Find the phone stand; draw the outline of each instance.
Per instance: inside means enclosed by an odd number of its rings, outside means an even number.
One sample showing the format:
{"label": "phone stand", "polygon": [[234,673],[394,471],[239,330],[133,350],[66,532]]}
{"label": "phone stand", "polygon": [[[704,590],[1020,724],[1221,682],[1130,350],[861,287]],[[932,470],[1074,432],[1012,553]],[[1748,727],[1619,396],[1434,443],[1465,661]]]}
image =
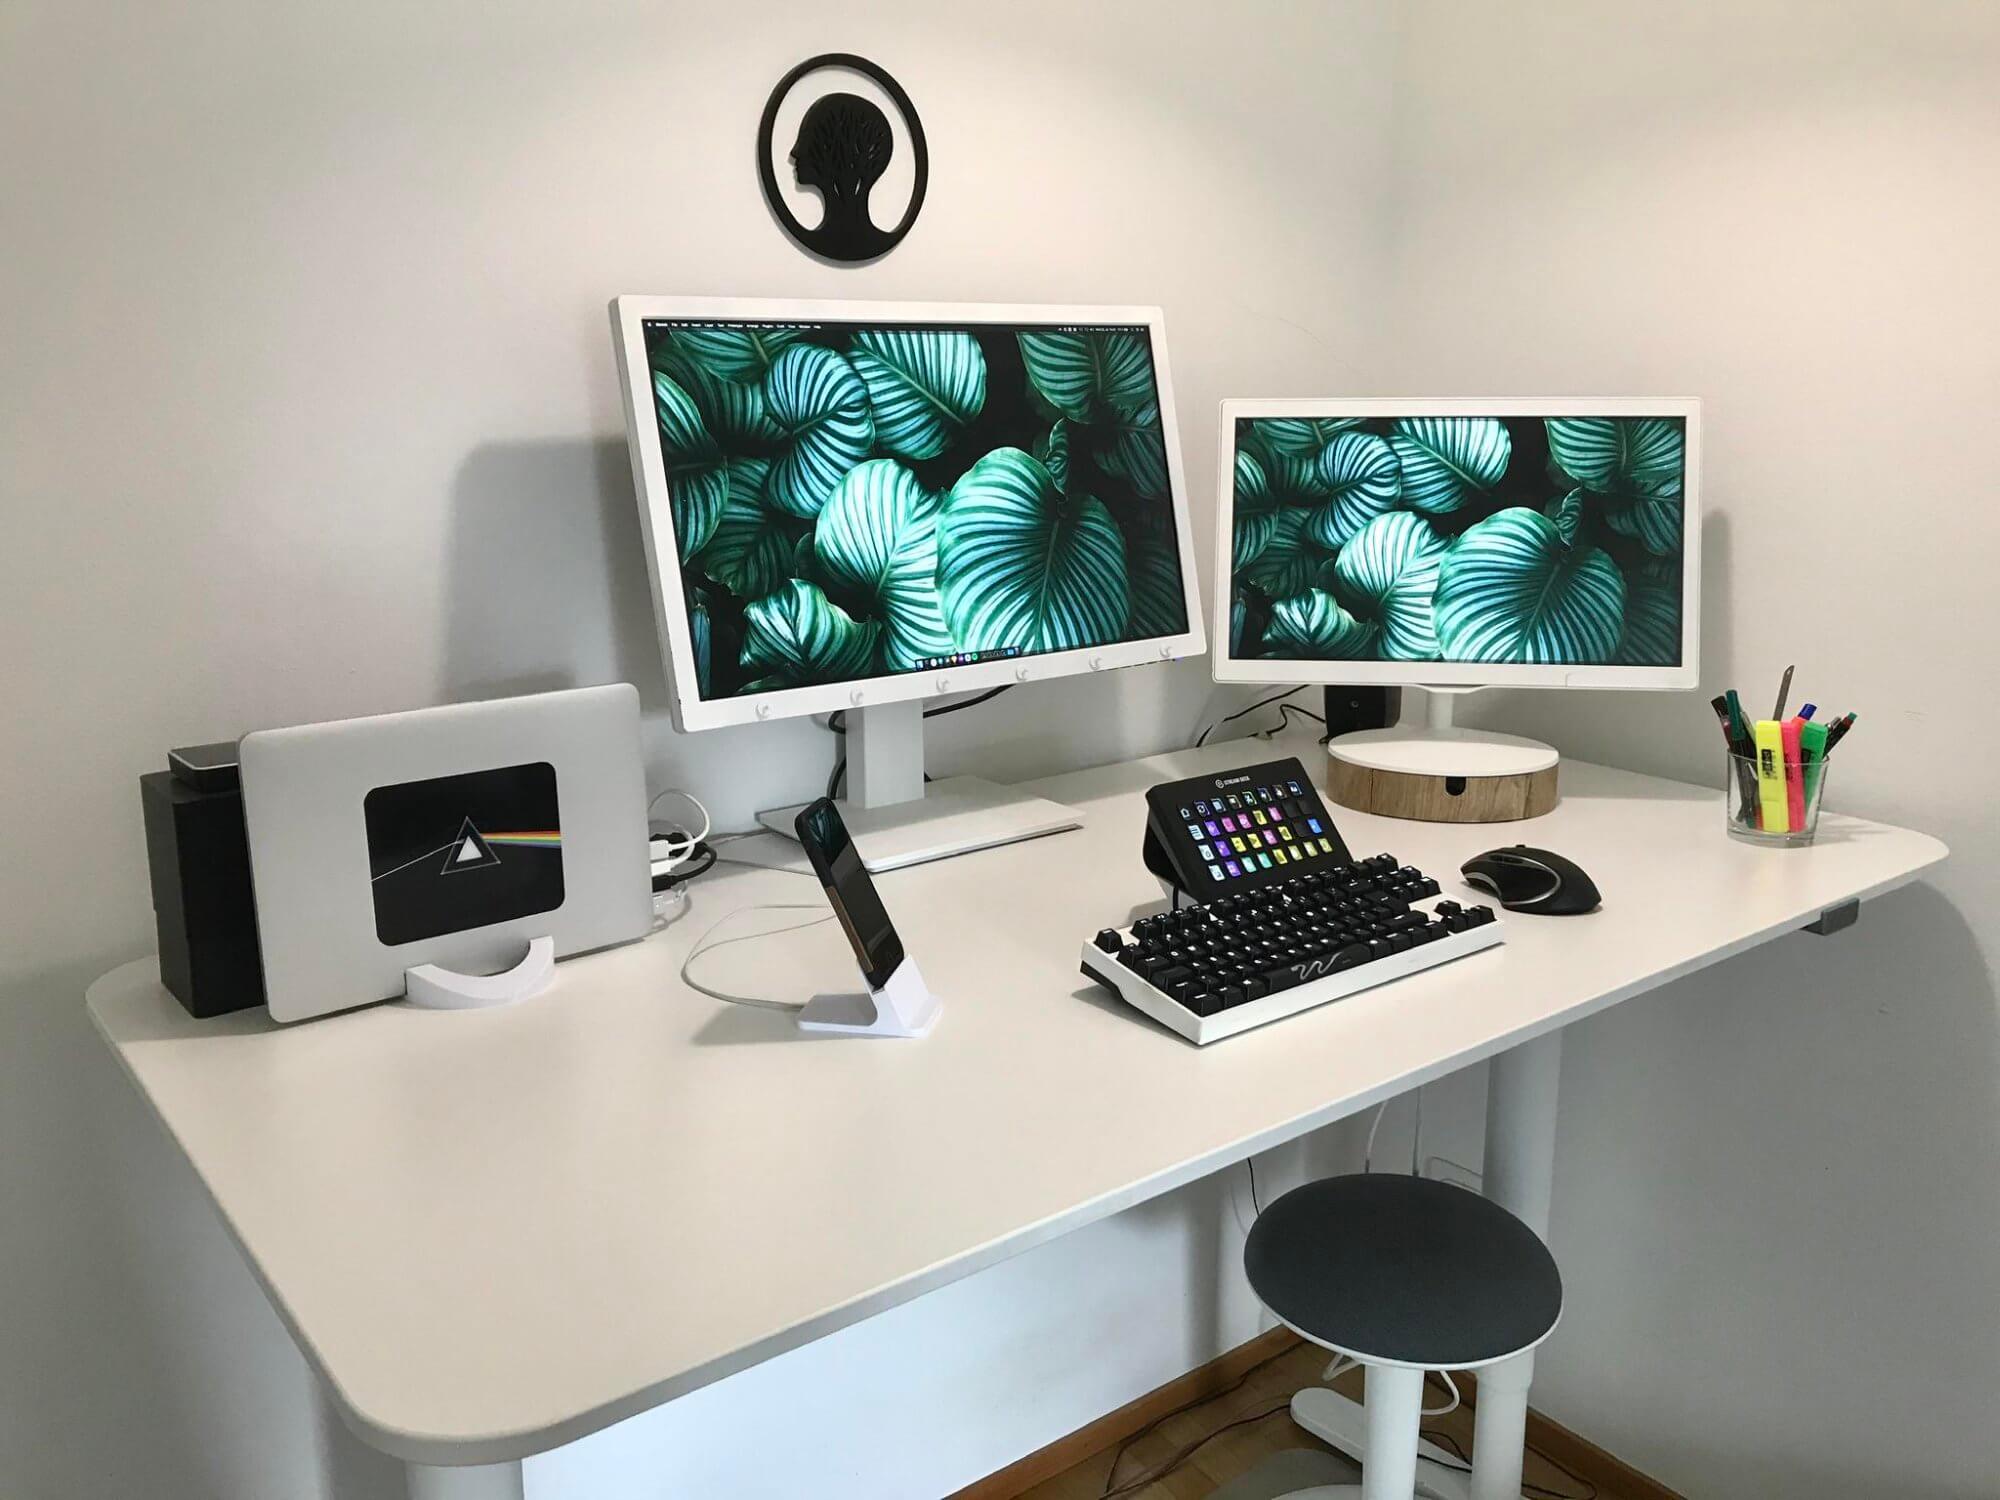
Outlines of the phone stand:
{"label": "phone stand", "polygon": [[814,996],[798,1013],[798,1026],[802,1031],[919,1038],[930,1031],[941,1009],[941,1001],[927,988],[914,960],[906,956],[879,990],[872,986],[861,992],[825,993]]}
{"label": "phone stand", "polygon": [[438,1009],[470,1009],[505,1004],[527,998],[546,988],[553,978],[555,959],[553,936],[541,936],[530,940],[526,954],[514,967],[493,975],[468,975],[427,963],[405,970],[405,998],[416,1006]]}

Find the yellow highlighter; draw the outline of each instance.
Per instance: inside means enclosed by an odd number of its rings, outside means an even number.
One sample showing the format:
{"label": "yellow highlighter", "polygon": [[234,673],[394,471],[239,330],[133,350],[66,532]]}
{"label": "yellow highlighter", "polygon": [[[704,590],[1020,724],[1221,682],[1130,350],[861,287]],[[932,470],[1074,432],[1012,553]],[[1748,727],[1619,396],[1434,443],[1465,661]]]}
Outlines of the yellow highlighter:
{"label": "yellow highlighter", "polygon": [[1789,810],[1782,728],[1777,720],[1756,721],[1754,729],[1761,828],[1768,832],[1790,832]]}

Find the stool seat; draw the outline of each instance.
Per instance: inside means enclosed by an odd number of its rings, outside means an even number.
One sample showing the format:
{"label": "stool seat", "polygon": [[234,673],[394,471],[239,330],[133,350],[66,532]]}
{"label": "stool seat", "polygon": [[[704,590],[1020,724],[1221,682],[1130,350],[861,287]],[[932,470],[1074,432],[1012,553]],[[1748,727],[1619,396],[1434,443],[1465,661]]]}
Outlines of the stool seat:
{"label": "stool seat", "polygon": [[1350,1175],[1312,1182],[1291,1190],[1265,1208],[1249,1232],[1243,1255],[1247,1277],[1258,1298],[1285,1323],[1310,1340],[1369,1364],[1435,1369],[1476,1368],[1531,1349],[1548,1336],[1561,1317],[1562,1287],[1558,1265],[1536,1234],[1498,1204],[1465,1189],[1418,1177],[1386,1173]]}

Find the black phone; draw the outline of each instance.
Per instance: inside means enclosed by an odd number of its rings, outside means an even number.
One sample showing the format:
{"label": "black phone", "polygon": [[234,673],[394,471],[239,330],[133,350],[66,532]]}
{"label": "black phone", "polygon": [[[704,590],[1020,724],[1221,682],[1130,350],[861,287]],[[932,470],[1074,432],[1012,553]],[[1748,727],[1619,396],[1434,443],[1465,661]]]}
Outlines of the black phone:
{"label": "black phone", "polygon": [[795,820],[796,834],[854,951],[858,964],[871,988],[881,989],[906,957],[904,947],[833,801],[822,798],[802,808]]}

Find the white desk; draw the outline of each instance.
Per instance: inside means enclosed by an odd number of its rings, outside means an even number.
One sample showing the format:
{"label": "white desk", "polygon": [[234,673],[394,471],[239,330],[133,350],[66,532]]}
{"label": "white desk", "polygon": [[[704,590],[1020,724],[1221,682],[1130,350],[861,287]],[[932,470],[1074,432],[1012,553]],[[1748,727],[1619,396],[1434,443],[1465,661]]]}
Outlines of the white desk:
{"label": "white desk", "polygon": [[[1904,885],[1947,854],[1932,837],[1829,813],[1812,849],[1764,851],[1724,837],[1719,793],[1579,763],[1565,764],[1561,806],[1533,823],[1458,827],[1339,814],[1357,855],[1388,849],[1446,881],[1477,850],[1526,838],[1572,856],[1601,884],[1605,909],[1582,919],[1511,917],[1505,946],[1197,1050],[1082,980],[1076,954],[1085,937],[1159,898],[1138,854],[1147,785],[1285,753],[1241,742],[1045,779],[1032,789],[1087,811],[1083,830],[894,873],[879,884],[946,1010],[922,1042],[799,1038],[786,1015],[713,1003],[677,982],[683,953],[720,914],[751,902],[817,899],[807,880],[722,866],[700,880],[691,916],[643,943],[562,964],[552,990],[512,1009],[440,1013],[393,1004],[279,1029],[260,1010],[205,1023],[187,1017],[144,960],[109,973],[89,990],[90,1014],[189,1160],[338,1409],[365,1441],[408,1462],[416,1496],[520,1494],[520,1458],[557,1446],[1480,1059],[1495,1055],[1488,1192],[1545,1226],[1560,1026],[1814,920],[1825,909]],[[795,997],[848,977],[833,924],[705,956],[708,983]],[[775,838],[733,846],[758,860],[788,857]]]}

